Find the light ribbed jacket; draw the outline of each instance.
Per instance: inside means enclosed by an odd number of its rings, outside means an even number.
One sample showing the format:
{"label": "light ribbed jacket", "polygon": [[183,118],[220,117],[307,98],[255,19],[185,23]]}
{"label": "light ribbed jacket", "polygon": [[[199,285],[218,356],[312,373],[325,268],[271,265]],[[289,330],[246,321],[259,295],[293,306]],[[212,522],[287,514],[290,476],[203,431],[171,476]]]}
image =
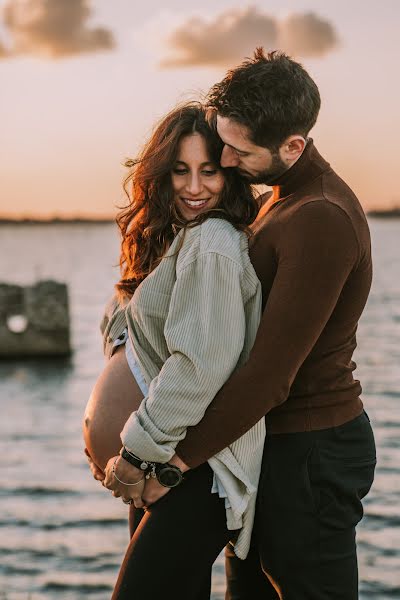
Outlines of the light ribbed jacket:
{"label": "light ribbed jacket", "polygon": [[[122,443],[140,457],[151,461],[166,462],[173,456],[177,444],[185,436],[187,427],[197,424],[215,395],[236,368],[246,361],[255,338],[261,315],[261,286],[249,259],[247,236],[224,220],[214,218],[178,234],[166,255],[156,269],[142,282],[126,306],[119,306],[115,300],[109,304],[102,325],[105,354],[111,356],[113,343],[127,325],[135,357],[150,391],[137,410],[130,416],[121,434]],[[249,549],[265,434],[264,419],[247,433],[208,461],[224,489],[228,497],[227,522],[229,530],[242,529],[235,543],[235,554],[244,559]]]}

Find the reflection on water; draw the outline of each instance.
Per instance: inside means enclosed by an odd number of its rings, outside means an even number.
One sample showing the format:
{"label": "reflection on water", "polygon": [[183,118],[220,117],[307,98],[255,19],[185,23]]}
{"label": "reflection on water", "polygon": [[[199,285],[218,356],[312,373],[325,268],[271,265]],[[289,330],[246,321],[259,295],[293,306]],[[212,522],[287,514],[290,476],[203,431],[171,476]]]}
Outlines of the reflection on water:
{"label": "reflection on water", "polygon": [[[69,283],[74,353],[68,360],[0,362],[0,391],[2,415],[0,425],[0,588],[9,600],[27,599],[30,591],[32,600],[95,598],[99,600],[108,600],[128,541],[127,507],[113,497],[91,478],[86,464],[81,436],[81,418],[91,387],[103,364],[98,326],[104,304],[117,277],[118,241],[114,225],[95,225],[9,226],[0,228],[0,278],[6,282],[31,283],[38,277],[57,279]],[[366,514],[358,533],[361,587],[361,598],[387,599],[400,598],[400,476],[400,367],[400,258],[396,250],[400,233],[400,221],[376,221],[370,221],[374,243],[375,275],[372,294],[359,329],[356,359],[359,365],[357,373],[363,384],[363,398],[375,431],[379,461],[374,489],[365,501]],[[224,578],[223,561],[221,556],[214,567],[213,599],[224,599]]]}

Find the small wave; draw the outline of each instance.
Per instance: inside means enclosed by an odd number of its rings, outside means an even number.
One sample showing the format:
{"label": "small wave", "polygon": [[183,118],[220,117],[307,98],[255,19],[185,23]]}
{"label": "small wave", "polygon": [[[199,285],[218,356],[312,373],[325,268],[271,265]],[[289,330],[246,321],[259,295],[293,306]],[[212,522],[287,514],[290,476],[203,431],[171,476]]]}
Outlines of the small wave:
{"label": "small wave", "polygon": [[75,561],[88,564],[100,561],[107,561],[115,559],[115,555],[110,552],[99,552],[92,556],[90,555],[74,555],[69,553],[69,549],[64,546],[56,546],[51,550],[39,550],[32,548],[21,547],[9,548],[0,548],[0,556],[9,556],[13,555],[20,556],[24,556],[23,560],[36,559],[45,559],[54,558],[54,556],[61,557],[68,560]]}
{"label": "small wave", "polygon": [[364,551],[370,551],[374,556],[378,555],[381,557],[390,557],[398,555],[398,550],[391,548],[383,548],[369,542],[359,539],[357,542],[357,546]]}
{"label": "small wave", "polygon": [[0,548],[0,556],[6,556],[8,557],[14,555],[18,559],[22,557],[24,561],[45,559],[45,560],[49,559],[54,558],[55,551],[28,549],[25,547],[21,548]]}
{"label": "small wave", "polygon": [[14,566],[12,565],[1,565],[0,572],[5,575],[21,575],[32,576],[40,574],[42,570],[34,568]]}
{"label": "small wave", "polygon": [[0,497],[5,497],[10,495],[15,496],[32,496],[36,497],[49,496],[77,496],[81,495],[81,492],[63,488],[53,488],[37,486],[35,487],[24,487],[12,488],[8,489],[2,488],[0,491]]}
{"label": "small wave", "polygon": [[378,420],[375,420],[373,424],[375,429],[375,427],[388,428],[400,428],[400,421],[392,421],[386,420],[382,421]]}
{"label": "small wave", "polygon": [[45,435],[42,433],[27,433],[11,433],[7,435],[2,436],[3,441],[20,441],[24,442],[40,440],[41,442],[52,439],[56,439],[56,435]]}
{"label": "small wave", "polygon": [[400,397],[400,393],[398,391],[390,390],[384,390],[380,392],[377,392],[381,394],[384,396],[389,397],[398,398]]}
{"label": "small wave", "polygon": [[57,592],[61,591],[86,593],[86,594],[112,591],[113,587],[111,585],[103,584],[70,584],[59,582],[51,582],[51,581],[42,586],[41,590],[45,592]]}
{"label": "small wave", "polygon": [[86,556],[74,555],[68,558],[72,562],[76,562],[81,564],[85,564],[89,565],[103,561],[115,560],[116,558],[114,554],[110,553],[99,553],[94,556]]}
{"label": "small wave", "polygon": [[120,566],[120,562],[115,556],[113,561],[107,562],[103,562],[98,558],[90,563],[77,559],[64,560],[63,563],[64,570],[67,571],[72,568],[82,570],[84,567],[84,572],[86,573],[103,574],[107,572],[110,572],[114,574],[117,573]]}
{"label": "small wave", "polygon": [[[385,523],[395,523],[396,525],[400,525],[400,516],[397,511],[397,507],[393,504],[390,510],[389,504],[377,507],[383,512],[374,512],[373,507],[366,512],[365,517],[367,519],[372,519],[376,521],[382,521]],[[375,499],[375,504],[377,504],[379,500]],[[391,511],[391,514],[388,514],[389,510]]]}
{"label": "small wave", "polygon": [[114,518],[116,519],[104,518],[106,519],[82,520],[48,523],[44,522],[30,521],[22,519],[10,519],[6,521],[0,521],[0,528],[12,526],[15,527],[20,527],[50,531],[58,529],[86,529],[102,527],[103,528],[113,528],[117,526],[127,526],[127,520],[122,518]]}
{"label": "small wave", "polygon": [[12,519],[12,518],[6,521],[0,521],[0,528],[3,527],[15,526],[18,527],[29,527],[33,525],[34,527],[34,524],[27,520],[19,519]]}
{"label": "small wave", "polygon": [[[378,462],[377,471],[378,469],[380,475],[386,474],[389,475],[398,474],[399,472],[399,468],[398,466],[394,467],[388,466],[381,466],[379,462],[379,458],[378,457]],[[394,446],[387,445],[385,446],[382,445],[381,448],[394,448]]]}
{"label": "small wave", "polygon": [[370,581],[368,582],[364,582],[361,589],[362,595],[364,597],[370,597],[375,599],[380,598],[380,599],[393,598],[398,599],[400,596],[400,587],[396,586],[388,586],[381,582],[375,581]]}
{"label": "small wave", "polygon": [[382,526],[391,527],[400,527],[400,516],[396,515],[382,515],[368,512],[364,517],[366,526],[371,527],[371,525],[375,524],[381,528]]}
{"label": "small wave", "polygon": [[94,528],[99,527],[104,528],[119,526],[127,526],[127,520],[118,518],[114,519],[105,518],[107,519],[83,520],[69,521],[54,523],[45,523],[39,526],[41,529],[50,530],[58,529],[62,528],[73,529],[81,529]]}

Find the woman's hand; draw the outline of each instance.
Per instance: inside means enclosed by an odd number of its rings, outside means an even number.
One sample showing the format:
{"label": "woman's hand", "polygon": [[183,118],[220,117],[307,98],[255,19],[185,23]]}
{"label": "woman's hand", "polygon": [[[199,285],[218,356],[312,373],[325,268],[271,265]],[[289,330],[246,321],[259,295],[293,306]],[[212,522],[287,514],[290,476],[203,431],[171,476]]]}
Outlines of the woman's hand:
{"label": "woman's hand", "polygon": [[93,461],[87,448],[85,448],[84,451],[88,459],[88,461],[89,467],[94,478],[98,481],[102,482],[105,478],[105,474]]}
{"label": "woman's hand", "polygon": [[143,471],[133,466],[119,455],[110,458],[105,469],[105,478],[102,485],[113,492],[114,497],[121,497],[124,502],[129,503],[131,499],[136,508],[141,508],[145,505],[142,500],[142,495],[146,482]]}

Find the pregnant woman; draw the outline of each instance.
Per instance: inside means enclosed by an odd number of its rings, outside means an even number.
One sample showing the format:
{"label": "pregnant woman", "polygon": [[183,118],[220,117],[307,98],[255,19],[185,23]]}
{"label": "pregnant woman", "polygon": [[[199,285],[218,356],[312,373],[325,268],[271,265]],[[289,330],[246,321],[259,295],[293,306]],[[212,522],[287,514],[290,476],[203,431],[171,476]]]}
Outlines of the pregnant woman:
{"label": "pregnant woman", "polygon": [[102,326],[105,354],[109,359],[92,392],[84,418],[84,436],[93,471],[115,495],[140,507],[156,487],[168,493],[149,507],[132,536],[113,595],[114,600],[169,598],[188,600],[204,600],[210,597],[211,566],[222,549],[230,540],[238,557],[245,558],[249,548],[265,433],[263,420],[230,446],[201,466],[182,475],[173,451],[189,427],[200,421],[208,405],[235,368],[246,361],[255,338],[261,312],[261,288],[248,256],[247,226],[254,220],[258,208],[249,185],[230,170],[221,170],[219,163],[222,145],[200,104],[190,103],[174,110],[161,121],[138,159],[131,163],[129,205],[118,217],[122,238],[120,265],[122,274],[115,296],[107,307]]}

